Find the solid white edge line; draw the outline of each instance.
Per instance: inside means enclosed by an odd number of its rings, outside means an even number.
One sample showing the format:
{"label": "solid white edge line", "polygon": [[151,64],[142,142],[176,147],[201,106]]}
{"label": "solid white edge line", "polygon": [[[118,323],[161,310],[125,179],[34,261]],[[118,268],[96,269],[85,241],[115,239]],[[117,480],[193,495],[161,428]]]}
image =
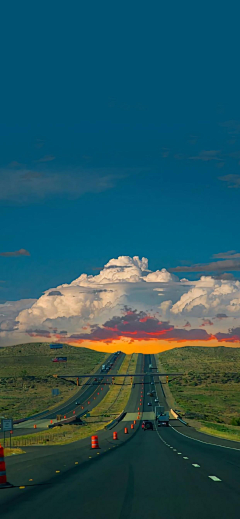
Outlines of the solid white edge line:
{"label": "solid white edge line", "polygon": [[179,434],[191,440],[199,442],[204,444],[209,445],[216,447],[224,448],[237,451],[240,452],[240,447],[239,449],[231,447],[220,445],[214,444],[190,437],[178,431],[171,425],[170,424],[171,429],[172,429]]}

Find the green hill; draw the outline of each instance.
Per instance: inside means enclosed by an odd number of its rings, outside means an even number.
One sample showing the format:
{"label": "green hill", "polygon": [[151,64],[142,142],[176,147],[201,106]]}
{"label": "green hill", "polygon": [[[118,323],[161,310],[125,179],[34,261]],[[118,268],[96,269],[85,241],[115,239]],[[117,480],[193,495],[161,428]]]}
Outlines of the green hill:
{"label": "green hill", "polygon": [[220,424],[225,424],[240,425],[240,348],[222,347],[193,347],[176,348],[159,354],[160,361],[166,370],[183,372],[184,375],[169,381],[169,386],[177,404],[178,409],[182,411],[188,421],[190,419]]}
{"label": "green hill", "polygon": [[[58,350],[50,350],[49,343],[31,343],[8,347],[0,348],[0,416],[19,418],[36,413],[48,408],[70,396],[76,390],[76,386],[63,380],[53,378],[53,374],[86,373],[91,373],[103,362],[106,357],[105,353],[97,352],[84,348],[79,348],[63,344],[63,348]],[[67,363],[55,363],[50,360],[56,356],[62,356],[67,357]],[[52,397],[52,388],[60,388],[60,396],[56,397]]]}

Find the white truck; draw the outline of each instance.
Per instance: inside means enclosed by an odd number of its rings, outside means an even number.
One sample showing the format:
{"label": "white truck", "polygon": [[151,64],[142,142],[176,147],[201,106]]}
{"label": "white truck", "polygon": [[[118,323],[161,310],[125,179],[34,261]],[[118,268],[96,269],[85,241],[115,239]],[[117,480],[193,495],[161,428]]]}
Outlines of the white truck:
{"label": "white truck", "polygon": [[101,370],[101,371],[105,371],[106,367],[105,363],[104,365],[103,363]]}

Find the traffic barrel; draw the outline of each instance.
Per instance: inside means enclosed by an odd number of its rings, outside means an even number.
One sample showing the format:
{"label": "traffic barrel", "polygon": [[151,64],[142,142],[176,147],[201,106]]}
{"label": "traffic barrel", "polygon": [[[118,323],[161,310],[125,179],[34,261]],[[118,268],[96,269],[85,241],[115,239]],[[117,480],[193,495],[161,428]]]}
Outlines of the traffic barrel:
{"label": "traffic barrel", "polygon": [[134,429],[134,424],[132,422],[131,427],[131,429]]}
{"label": "traffic barrel", "polygon": [[0,444],[0,488],[3,488],[11,486],[7,481],[6,472],[6,468],[4,456],[4,450],[2,446]]}
{"label": "traffic barrel", "polygon": [[139,414],[137,417],[138,421],[140,418]]}
{"label": "traffic barrel", "polygon": [[64,415],[64,419],[66,419],[66,415]]}
{"label": "traffic barrel", "polygon": [[115,430],[113,433],[113,440],[117,440],[118,438],[117,432]]}
{"label": "traffic barrel", "polygon": [[136,420],[134,420],[133,424],[134,422],[134,426],[136,424]]}
{"label": "traffic barrel", "polygon": [[91,437],[91,448],[94,449],[99,449],[98,438],[98,437],[99,436],[95,435]]}
{"label": "traffic barrel", "polygon": [[53,422],[53,420],[50,420],[51,425]]}
{"label": "traffic barrel", "polygon": [[34,429],[38,428],[37,427],[36,423],[35,425],[34,423]]}
{"label": "traffic barrel", "polygon": [[129,428],[125,427],[124,432],[126,434],[128,434],[128,429]]}

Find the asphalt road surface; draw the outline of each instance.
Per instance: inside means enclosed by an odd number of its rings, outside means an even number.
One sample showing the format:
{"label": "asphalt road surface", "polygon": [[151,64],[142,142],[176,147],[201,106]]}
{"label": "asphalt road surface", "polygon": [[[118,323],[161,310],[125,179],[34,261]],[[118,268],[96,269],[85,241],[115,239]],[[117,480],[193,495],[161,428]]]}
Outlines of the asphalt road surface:
{"label": "asphalt road surface", "polygon": [[[27,517],[42,518],[73,516],[77,518],[102,519],[131,519],[136,518],[155,519],[235,519],[239,518],[240,492],[240,450],[200,442],[196,438],[187,437],[188,430],[177,421],[171,421],[172,427],[161,427],[152,431],[142,431],[140,420],[136,420],[136,427],[132,430],[128,421],[119,423],[115,430],[118,431],[119,441],[112,440],[112,431],[103,431],[99,433],[99,450],[90,450],[89,438],[64,447],[44,447],[28,448],[27,454],[14,458],[7,458],[7,470],[8,478],[16,487],[0,491],[0,504],[1,518],[22,519]],[[126,410],[130,413],[138,412],[138,406],[145,413],[150,412],[149,399],[146,395],[152,385],[153,376],[149,376],[144,385],[136,384],[133,390]],[[138,368],[143,369],[144,365],[153,364],[154,356],[140,356]],[[160,401],[165,397],[155,375],[156,387]],[[124,435],[124,429],[127,425],[129,433]]]}

